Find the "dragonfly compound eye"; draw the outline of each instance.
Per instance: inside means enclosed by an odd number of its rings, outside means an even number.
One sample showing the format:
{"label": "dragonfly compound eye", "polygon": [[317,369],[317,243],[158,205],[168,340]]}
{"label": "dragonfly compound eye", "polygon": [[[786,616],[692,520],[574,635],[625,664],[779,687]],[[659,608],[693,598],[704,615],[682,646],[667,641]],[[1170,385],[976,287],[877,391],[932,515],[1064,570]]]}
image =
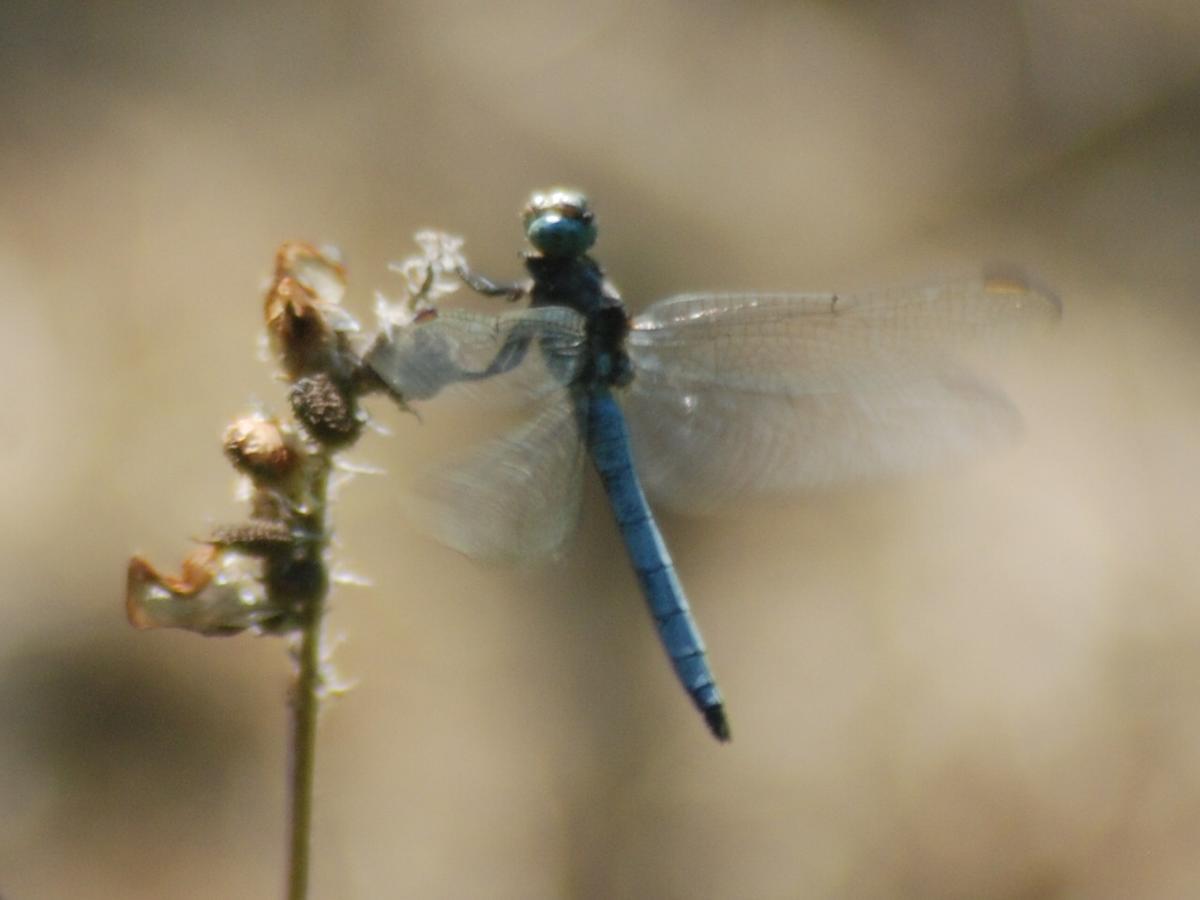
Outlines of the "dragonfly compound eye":
{"label": "dragonfly compound eye", "polygon": [[579,255],[587,251],[596,240],[597,230],[586,195],[579,191],[559,188],[533,194],[525,208],[523,217],[527,239],[539,252],[548,257],[567,257]]}

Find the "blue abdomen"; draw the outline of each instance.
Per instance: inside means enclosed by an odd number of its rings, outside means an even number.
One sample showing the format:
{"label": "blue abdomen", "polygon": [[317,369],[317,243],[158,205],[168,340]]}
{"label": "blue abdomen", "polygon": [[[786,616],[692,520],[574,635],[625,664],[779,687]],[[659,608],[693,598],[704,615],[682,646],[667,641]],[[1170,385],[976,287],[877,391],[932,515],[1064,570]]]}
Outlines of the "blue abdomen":
{"label": "blue abdomen", "polygon": [[704,716],[711,731],[721,740],[728,740],[730,734],[721,696],[708,663],[705,647],[667,549],[655,522],[635,472],[624,417],[615,399],[607,389],[599,388],[586,394],[586,439],[590,454],[603,482],[634,569],[650,609],[658,633],[680,681]]}

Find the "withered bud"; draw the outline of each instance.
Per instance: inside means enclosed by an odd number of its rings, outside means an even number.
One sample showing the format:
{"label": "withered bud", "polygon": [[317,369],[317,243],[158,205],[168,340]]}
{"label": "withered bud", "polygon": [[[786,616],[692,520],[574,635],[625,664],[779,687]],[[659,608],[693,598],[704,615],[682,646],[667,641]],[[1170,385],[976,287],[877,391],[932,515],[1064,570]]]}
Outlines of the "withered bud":
{"label": "withered bud", "polygon": [[336,381],[324,372],[298,379],[289,391],[289,400],[297,420],[301,422],[313,438],[326,445],[338,445],[354,439],[363,426],[354,397]]}
{"label": "withered bud", "polygon": [[275,420],[256,415],[241,417],[231,424],[224,434],[223,449],[237,470],[250,477],[256,482],[277,483],[293,473],[302,457],[293,437]]}
{"label": "withered bud", "polygon": [[167,627],[180,628],[206,635],[224,635],[233,634],[278,617],[280,612],[271,606],[261,579],[262,567],[258,559],[205,543],[183,561],[181,575],[177,577],[160,572],[140,556],[131,558],[127,571],[126,610],[129,623],[140,629]]}
{"label": "withered bud", "polygon": [[282,362],[286,375],[293,380],[310,371],[326,369],[337,345],[336,332],[326,316],[315,294],[294,278],[287,276],[272,284],[266,299],[264,313],[268,335],[273,349]]}
{"label": "withered bud", "polygon": [[360,365],[348,336],[360,330],[357,321],[339,305],[345,291],[345,270],[337,260],[307,244],[293,241],[282,245],[276,255],[274,276],[265,298],[264,317],[271,346],[283,365],[284,373],[290,382],[316,372],[333,372],[348,380]]}

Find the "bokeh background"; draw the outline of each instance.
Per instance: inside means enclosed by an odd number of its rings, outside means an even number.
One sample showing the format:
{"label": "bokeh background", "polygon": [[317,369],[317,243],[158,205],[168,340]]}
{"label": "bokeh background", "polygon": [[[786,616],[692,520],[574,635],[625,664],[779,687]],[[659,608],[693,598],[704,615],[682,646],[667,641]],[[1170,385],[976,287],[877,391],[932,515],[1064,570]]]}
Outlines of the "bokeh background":
{"label": "bokeh background", "polygon": [[419,536],[400,514],[405,478],[477,426],[474,411],[428,405],[421,420],[376,406],[392,437],[369,437],[351,455],[393,473],[347,486],[337,506],[342,562],[376,586],[339,592],[331,618],[338,671],[357,686],[325,710],[319,754],[315,898],[1186,898],[1200,896],[1200,57],[1200,7],[1192,0],[1004,2],[732,2],[85,3],[5,1],[0,7],[0,499],[0,892],[6,899],[276,897],[282,886],[287,660],[278,641],[130,630],[122,615],[123,568],[134,550],[171,569],[209,525],[239,515],[218,440],[225,423],[254,404],[281,409],[281,389],[256,353],[261,289],[276,244],[293,237],[339,244],[351,270],[350,306],[368,320],[372,291],[398,288],[385,263],[411,253],[411,232],[432,224],[464,235],[473,265],[497,276],[518,274],[518,209],[530,189],[564,181],[589,189],[601,220],[599,255],[634,309],[661,295],[693,288],[840,289],[973,271],[985,260],[1014,259],[1058,288],[1067,311],[1056,336],[997,372],[1028,420],[1023,444],[959,470],[700,521],[663,517],[729,701],[736,741],[717,747],[672,681],[595,485],[571,556],[550,570],[485,569]]}

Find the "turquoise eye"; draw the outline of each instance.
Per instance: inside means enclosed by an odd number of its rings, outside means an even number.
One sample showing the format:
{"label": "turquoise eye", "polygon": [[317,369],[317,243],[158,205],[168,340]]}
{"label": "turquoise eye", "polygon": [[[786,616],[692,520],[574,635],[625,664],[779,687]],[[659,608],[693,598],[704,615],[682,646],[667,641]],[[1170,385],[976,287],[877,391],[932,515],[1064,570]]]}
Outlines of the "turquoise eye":
{"label": "turquoise eye", "polygon": [[526,227],[526,236],[530,243],[546,257],[568,257],[582,255],[594,244],[597,234],[595,223],[591,218],[568,217],[554,211],[548,211],[531,219]]}

